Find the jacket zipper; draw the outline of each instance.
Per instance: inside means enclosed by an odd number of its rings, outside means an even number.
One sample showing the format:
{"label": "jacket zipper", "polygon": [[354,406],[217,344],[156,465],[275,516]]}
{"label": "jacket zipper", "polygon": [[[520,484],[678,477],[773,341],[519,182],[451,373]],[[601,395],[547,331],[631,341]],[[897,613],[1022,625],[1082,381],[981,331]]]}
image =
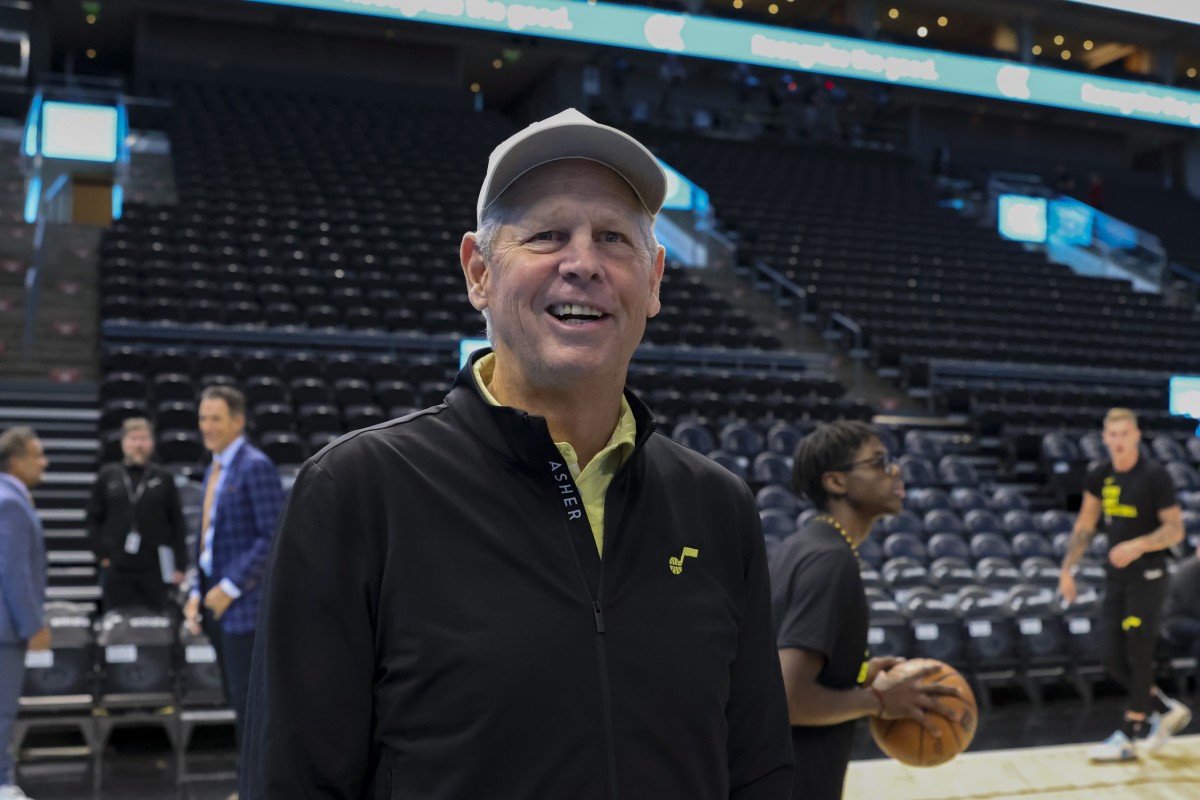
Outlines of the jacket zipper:
{"label": "jacket zipper", "polygon": [[607,651],[605,639],[606,629],[603,613],[602,603],[604,568],[603,550],[607,549],[607,530],[602,545],[601,561],[596,594],[593,596],[575,543],[570,537],[568,528],[568,541],[578,569],[582,585],[590,601],[596,632],[597,651],[605,732],[605,744],[610,800],[619,800],[620,795],[617,780],[617,769],[615,753],[615,724],[613,716],[611,685],[607,661]]}

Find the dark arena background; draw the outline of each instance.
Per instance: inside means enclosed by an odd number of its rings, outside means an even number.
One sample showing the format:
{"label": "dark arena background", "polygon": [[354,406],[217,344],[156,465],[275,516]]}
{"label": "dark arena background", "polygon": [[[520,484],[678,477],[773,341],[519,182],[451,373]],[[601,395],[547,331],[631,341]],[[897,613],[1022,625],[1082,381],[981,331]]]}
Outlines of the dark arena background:
{"label": "dark arena background", "polygon": [[[825,420],[867,420],[901,463],[906,511],[882,521],[861,549],[873,654],[938,658],[960,669],[979,697],[981,725],[969,752],[944,767],[918,771],[885,759],[862,724],[845,795],[851,800],[1200,798],[1200,744],[1193,725],[1159,753],[1128,765],[1088,765],[1084,749],[1110,733],[1125,700],[1101,669],[1097,622],[1104,582],[1102,532],[1081,564],[1078,602],[1063,604],[1057,582],[1089,464],[1107,457],[1099,432],[1107,409],[1126,406],[1140,417],[1143,454],[1165,464],[1182,504],[1187,540],[1173,551],[1172,570],[1194,557],[1200,538],[1200,198],[1200,10],[1165,0],[658,0],[649,4],[564,0],[0,0],[0,427],[33,426],[51,463],[33,498],[45,529],[52,656],[28,659],[16,733],[18,784],[36,800],[224,798],[234,791],[237,751],[211,644],[182,627],[175,595],[169,613],[103,608],[86,510],[99,467],[120,459],[123,420],[143,416],[153,421],[157,460],[175,475],[194,561],[209,457],[196,424],[200,390],[228,384],[246,393],[248,437],[279,467],[287,490],[304,460],[340,435],[440,402],[484,325],[467,300],[458,253],[493,146],[529,123],[571,107],[638,137],[670,168],[671,194],[656,231],[668,254],[661,313],[650,321],[628,377],[670,436],[742,477],[756,494],[769,553],[816,512],[790,489],[795,443]],[[1196,642],[1163,635],[1157,653],[1157,685],[1190,705],[1197,686]]]}

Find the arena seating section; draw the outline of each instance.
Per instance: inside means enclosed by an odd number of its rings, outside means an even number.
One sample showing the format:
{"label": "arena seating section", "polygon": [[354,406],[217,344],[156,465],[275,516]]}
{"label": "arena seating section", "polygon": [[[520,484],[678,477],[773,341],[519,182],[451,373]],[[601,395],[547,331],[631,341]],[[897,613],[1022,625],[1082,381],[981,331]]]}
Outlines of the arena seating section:
{"label": "arena seating section", "polygon": [[898,156],[866,150],[802,151],[792,145],[730,143],[672,134],[671,139],[657,138],[660,155],[708,190],[723,222],[737,234],[744,264],[759,258],[807,290],[810,308],[823,316],[839,310],[864,326],[876,368],[897,370],[908,387],[924,387],[930,359],[962,359],[979,362],[1105,367],[1111,372],[1108,392],[1048,379],[1043,387],[990,381],[953,387],[955,411],[1015,413],[1057,426],[1068,420],[1093,426],[1097,411],[1122,402],[1142,411],[1152,423],[1169,426],[1161,392],[1126,386],[1123,371],[1185,372],[1200,371],[1200,353],[1180,331],[1197,329],[1196,313],[1163,307],[1158,296],[1135,292],[1126,281],[1079,276],[1064,266],[1051,263],[950,210],[939,208],[935,187],[912,162]]}
{"label": "arena seating section", "polygon": [[[133,204],[103,240],[100,267],[105,338],[102,423],[106,459],[117,457],[119,424],[129,415],[146,414],[157,420],[159,457],[185,475],[196,477],[206,456],[194,425],[198,391],[213,383],[239,386],[249,398],[251,435],[286,472],[338,435],[441,400],[455,371],[458,338],[480,334],[481,318],[466,302],[456,252],[461,233],[474,227],[475,192],[491,147],[516,127],[494,114],[281,92],[175,85],[162,88],[177,104],[171,135],[180,203],[166,208]],[[922,363],[939,357],[1200,371],[1200,356],[1179,331],[1196,323],[1192,314],[1166,309],[1120,282],[1079,277],[1036,258],[938,206],[935,193],[907,161],[876,153],[723,142],[639,130],[663,158],[710,191],[721,223],[737,233],[743,264],[759,258],[805,287],[818,316],[841,310],[865,326],[876,367],[899,369],[909,385],[922,385]],[[885,520],[860,552],[873,604],[871,647],[876,654],[930,655],[970,669],[978,679],[1020,682],[1035,696],[1039,680],[1071,680],[1085,692],[1099,670],[1091,627],[1097,610],[1095,594],[1065,613],[1052,597],[1072,517],[1060,510],[1034,514],[1022,493],[985,484],[952,441],[916,431],[878,426],[910,487],[904,513]],[[755,490],[770,551],[813,512],[788,489],[794,444],[819,421],[838,418],[871,420],[875,413],[829,376],[794,368],[747,370],[635,362],[629,383],[643,392],[667,433],[746,479]],[[663,314],[648,327],[647,343],[658,347],[776,352],[779,342],[683,268],[670,268],[663,285]],[[979,418],[1017,408],[1069,407],[1071,425],[1095,428],[1098,409],[1118,401],[1143,409],[1162,407],[1161,396],[1124,389],[1118,379],[1108,394],[1069,388],[964,384],[944,400]],[[1176,462],[1189,507],[1200,511],[1199,451],[1178,450]],[[1074,475],[1094,454],[1066,436],[1064,457]],[[1100,539],[1084,571],[1084,587],[1098,588]],[[1030,425],[1061,421],[1029,411]],[[193,516],[199,503],[194,483],[187,494]],[[1189,510],[1189,532],[1197,535],[1200,516]]]}

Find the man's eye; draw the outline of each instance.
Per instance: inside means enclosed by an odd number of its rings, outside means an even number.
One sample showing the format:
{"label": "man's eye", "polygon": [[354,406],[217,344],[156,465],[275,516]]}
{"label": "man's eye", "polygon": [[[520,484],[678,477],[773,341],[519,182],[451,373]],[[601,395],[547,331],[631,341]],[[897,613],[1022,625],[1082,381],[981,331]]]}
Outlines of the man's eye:
{"label": "man's eye", "polygon": [[623,241],[624,237],[620,234],[616,232],[609,231],[604,233],[602,236],[603,240],[608,243],[618,243]]}

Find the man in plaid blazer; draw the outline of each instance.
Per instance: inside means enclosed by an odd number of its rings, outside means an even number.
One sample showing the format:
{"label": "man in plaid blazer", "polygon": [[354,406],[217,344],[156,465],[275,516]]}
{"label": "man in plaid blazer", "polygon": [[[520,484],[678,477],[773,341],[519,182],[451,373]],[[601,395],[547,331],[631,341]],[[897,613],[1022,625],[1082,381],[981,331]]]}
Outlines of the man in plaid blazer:
{"label": "man in plaid blazer", "polygon": [[241,392],[226,386],[213,386],[203,390],[199,412],[199,424],[206,448],[214,454],[206,475],[199,544],[197,581],[184,611],[193,631],[202,625],[217,649],[229,701],[236,714],[237,735],[240,742],[244,715],[255,626],[258,614],[263,574],[284,499],[280,475],[268,456],[244,440],[245,400]]}

